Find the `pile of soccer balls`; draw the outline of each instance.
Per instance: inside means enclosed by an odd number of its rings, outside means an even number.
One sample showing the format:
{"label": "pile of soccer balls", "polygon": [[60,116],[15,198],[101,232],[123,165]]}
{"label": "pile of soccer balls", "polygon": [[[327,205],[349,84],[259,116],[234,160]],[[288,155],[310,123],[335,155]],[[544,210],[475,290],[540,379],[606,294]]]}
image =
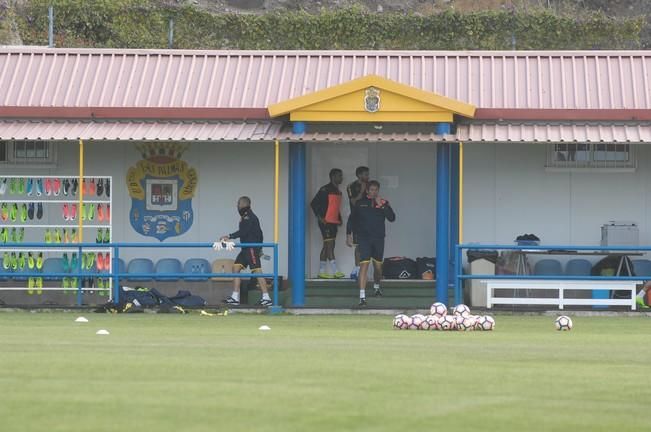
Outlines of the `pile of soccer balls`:
{"label": "pile of soccer balls", "polygon": [[448,309],[443,303],[437,302],[431,306],[429,315],[418,314],[410,316],[404,314],[400,314],[394,317],[393,324],[393,328],[401,330],[439,330],[450,331],[454,330],[463,331],[470,331],[474,330],[487,331],[492,331],[495,327],[495,320],[490,316],[480,316],[472,315],[468,306],[461,304],[454,307],[451,314],[448,314]]}

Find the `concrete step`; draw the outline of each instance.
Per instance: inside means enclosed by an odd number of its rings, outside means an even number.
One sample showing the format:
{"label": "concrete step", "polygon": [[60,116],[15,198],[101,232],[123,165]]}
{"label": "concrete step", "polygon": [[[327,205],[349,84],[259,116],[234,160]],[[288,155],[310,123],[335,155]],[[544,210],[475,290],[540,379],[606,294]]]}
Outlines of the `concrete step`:
{"label": "concrete step", "polygon": [[[356,286],[349,286],[345,287],[306,287],[306,297],[322,296],[324,297],[357,296],[359,293],[359,288]],[[435,289],[431,287],[421,288],[404,288],[382,287],[382,290],[385,297],[425,297],[430,298],[435,295]],[[366,290],[368,294],[373,294],[373,289],[371,285]]]}
{"label": "concrete step", "polygon": [[[368,307],[372,308],[401,309],[428,309],[432,302],[432,298],[412,297],[404,297],[400,298],[392,297],[367,297]],[[321,297],[306,297],[305,307],[316,308],[340,308],[349,309],[356,306],[359,301],[358,296],[342,297]]]}

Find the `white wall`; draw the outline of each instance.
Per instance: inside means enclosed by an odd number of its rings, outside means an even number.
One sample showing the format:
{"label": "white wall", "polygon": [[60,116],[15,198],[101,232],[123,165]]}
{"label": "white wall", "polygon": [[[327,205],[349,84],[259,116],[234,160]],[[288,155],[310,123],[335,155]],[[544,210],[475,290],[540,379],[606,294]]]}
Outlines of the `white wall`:
{"label": "white wall", "polygon": [[[219,235],[236,231],[239,219],[236,209],[236,200],[240,195],[251,196],[254,211],[260,218],[266,241],[273,241],[273,145],[268,143],[193,143],[181,158],[198,171],[198,185],[192,204],[194,212],[194,222],[190,230],[180,236],[168,238],[165,242],[213,242]],[[134,143],[122,142],[85,142],[85,172],[86,176],[99,175],[113,175],[112,200],[113,241],[128,241],[160,243],[156,238],[139,235],[130,225],[128,217],[131,206],[131,199],[126,188],[126,171],[142,158]],[[58,162],[56,167],[27,169],[23,167],[7,166],[2,168],[2,173],[8,175],[78,175],[78,143],[61,143],[58,148]],[[182,260],[192,257],[202,257],[211,260],[224,257],[235,257],[234,253],[215,253],[212,249],[196,250],[171,249],[123,249],[120,256],[127,260],[143,255],[155,260],[162,257],[177,257]],[[287,178],[286,173],[287,147],[283,146],[281,154],[280,205],[280,221],[287,221]],[[287,247],[280,247],[280,271],[286,274],[287,260]],[[280,239],[287,239],[287,223],[280,223]],[[60,220],[60,214],[54,214],[40,222],[50,224],[54,220]],[[95,230],[87,229],[85,241],[94,241]],[[272,261],[263,261],[265,271],[271,271]],[[26,240],[42,241],[42,236],[35,238],[26,237]]]}
{"label": "white wall", "polygon": [[541,144],[464,144],[465,153],[464,242],[511,244],[518,234],[533,233],[539,236],[544,244],[599,245],[601,237],[600,225],[612,220],[628,220],[636,222],[639,226],[641,244],[649,244],[651,237],[649,222],[651,190],[651,148],[643,145],[637,146],[638,168],[633,172],[550,172],[545,170],[546,146]]}
{"label": "white wall", "polygon": [[[610,220],[631,220],[639,223],[641,244],[651,244],[651,148],[641,145],[637,147],[638,167],[634,173],[577,173],[545,171],[545,146],[538,144],[465,144],[465,206],[464,241],[510,244],[518,234],[535,233],[547,244],[599,245],[601,225]],[[372,177],[379,179],[383,186],[381,192],[392,204],[397,214],[397,222],[387,225],[386,256],[433,256],[435,252],[435,189],[436,145],[424,143],[326,143],[308,145],[308,203],[321,185],[327,183],[329,168],[338,167],[344,170],[344,186],[354,180],[354,169],[360,165],[369,165]],[[273,145],[266,143],[220,143],[193,143],[182,158],[198,171],[199,183],[193,203],[195,221],[192,228],[185,234],[166,241],[212,241],[219,235],[235,230],[239,219],[234,206],[237,197],[245,194],[251,196],[254,210],[260,217],[266,240],[273,240]],[[141,158],[133,143],[86,142],[86,175],[112,175],[114,241],[134,241],[160,243],[155,239],[137,234],[128,222],[131,200],[126,189],[126,171]],[[78,168],[78,143],[59,144],[57,167],[35,168],[3,166],[1,175],[76,175]],[[287,175],[288,145],[283,143],[281,154],[280,207],[280,269],[284,275],[287,271]],[[312,212],[308,208],[308,276],[317,274],[321,237]],[[193,256],[215,259],[235,254],[216,254],[212,250],[198,251],[154,249],[145,251],[153,260],[171,255],[184,259]],[[336,253],[342,270],[349,273],[353,264],[352,251],[345,246],[344,226],[338,237]],[[43,223],[59,223],[60,215],[47,213]],[[143,255],[143,250],[122,251],[126,259]],[[350,213],[345,199],[342,212],[345,221]],[[41,241],[42,230],[38,237],[27,236],[26,240]],[[86,240],[93,240],[95,231],[88,231]],[[270,270],[271,262],[264,260],[265,270]]]}
{"label": "white wall", "polygon": [[[370,166],[371,178],[380,180],[381,186],[380,195],[389,200],[397,215],[396,223],[387,223],[387,234],[385,252],[386,257],[403,255],[414,258],[424,256],[435,256],[435,186],[436,144],[423,143],[325,143],[309,145],[309,202],[321,186],[329,182],[328,173],[331,168],[341,168],[344,172],[344,182],[341,189],[345,196],[342,213],[345,223],[350,212],[345,190],[346,185],[355,180],[355,167],[362,165]],[[319,256],[322,242],[316,219],[310,209],[308,218],[309,236],[309,257],[308,274],[314,275],[318,274]],[[340,230],[337,240],[336,255],[340,268],[346,273],[351,272],[354,262],[352,250],[345,245],[345,224]]]}

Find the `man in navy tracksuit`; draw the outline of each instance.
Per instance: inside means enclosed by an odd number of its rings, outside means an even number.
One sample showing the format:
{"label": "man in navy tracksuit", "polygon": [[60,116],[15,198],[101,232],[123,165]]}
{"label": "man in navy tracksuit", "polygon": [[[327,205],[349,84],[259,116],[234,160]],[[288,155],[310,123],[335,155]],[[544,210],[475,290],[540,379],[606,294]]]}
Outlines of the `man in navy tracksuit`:
{"label": "man in navy tracksuit", "polygon": [[[239,238],[241,243],[263,243],[263,234],[258,217],[253,212],[251,208],[251,201],[249,197],[244,196],[239,198],[238,203],[238,212],[241,217],[239,224],[239,229],[235,232],[221,238],[221,241],[225,241]],[[260,258],[263,250],[259,247],[242,247],[236,258],[233,268],[233,273],[239,273],[248,266],[253,274],[262,272]],[[225,299],[225,303],[229,305],[236,306],[240,305],[240,292],[241,278],[235,278],[233,292],[231,296]],[[273,304],[268,292],[266,280],[260,276],[258,282],[262,292],[262,298],[259,303],[260,306],[268,307]]]}
{"label": "man in navy tracksuit", "polygon": [[382,295],[380,284],[382,273],[382,265],[384,256],[385,220],[391,222],[395,221],[395,214],[388,202],[379,196],[380,185],[377,181],[373,180],[368,183],[368,192],[365,197],[357,200],[352,210],[352,216],[347,226],[347,234],[352,242],[352,233],[355,232],[357,236],[360,259],[359,287],[360,291],[360,306],[366,306],[365,288],[367,283],[369,262],[373,261],[374,267],[374,291],[376,296]]}

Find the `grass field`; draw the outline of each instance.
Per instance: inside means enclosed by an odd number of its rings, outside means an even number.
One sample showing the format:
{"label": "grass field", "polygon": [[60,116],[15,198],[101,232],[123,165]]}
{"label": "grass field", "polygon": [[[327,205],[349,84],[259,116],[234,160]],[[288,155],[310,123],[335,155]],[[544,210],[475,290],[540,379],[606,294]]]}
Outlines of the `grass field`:
{"label": "grass field", "polygon": [[[574,317],[574,331],[564,333],[553,331],[553,317],[531,316],[497,316],[497,329],[491,333],[392,331],[390,317],[366,316],[267,316],[237,315],[214,317],[140,314],[118,316],[87,314],[90,324],[74,324],[75,315],[63,313],[0,313],[0,431],[13,431],[385,431],[444,430],[509,431],[650,431],[651,421],[647,408],[651,397],[651,320],[645,317]],[[95,336],[96,329],[107,328],[111,336]],[[257,330],[262,323],[271,326],[269,333]]]}

